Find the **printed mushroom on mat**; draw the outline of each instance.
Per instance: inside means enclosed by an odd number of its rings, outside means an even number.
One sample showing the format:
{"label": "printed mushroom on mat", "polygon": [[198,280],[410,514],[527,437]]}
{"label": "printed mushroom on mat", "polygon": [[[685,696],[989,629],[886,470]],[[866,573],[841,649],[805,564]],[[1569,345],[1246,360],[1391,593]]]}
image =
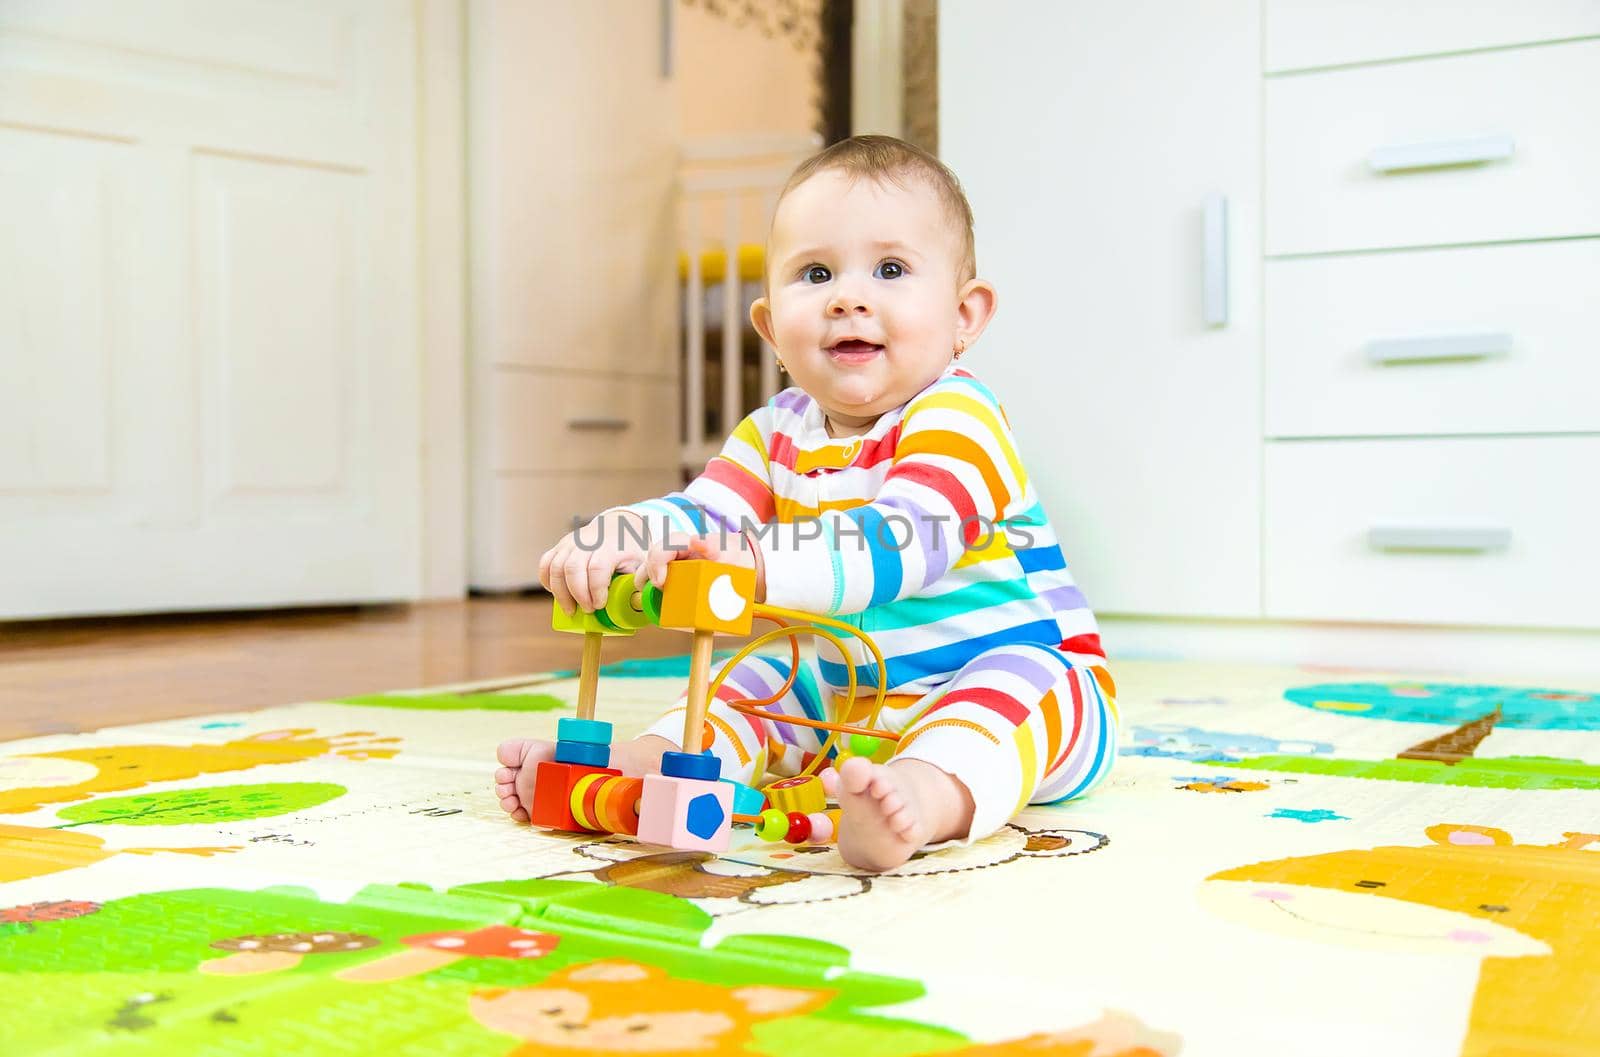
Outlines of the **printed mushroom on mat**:
{"label": "printed mushroom on mat", "polygon": [[464,958],[532,959],[542,957],[554,949],[559,942],[559,936],[503,925],[493,925],[470,931],[458,930],[406,936],[399,941],[410,949],[367,963],[342,970],[334,976],[338,979],[357,982],[383,982],[422,974]]}
{"label": "printed mushroom on mat", "polygon": [[248,975],[281,971],[293,968],[307,955],[348,952],[378,946],[381,940],[368,935],[343,932],[317,932],[241,936],[213,942],[210,946],[217,949],[233,952],[226,957],[209,960],[199,966],[200,972],[219,975]]}

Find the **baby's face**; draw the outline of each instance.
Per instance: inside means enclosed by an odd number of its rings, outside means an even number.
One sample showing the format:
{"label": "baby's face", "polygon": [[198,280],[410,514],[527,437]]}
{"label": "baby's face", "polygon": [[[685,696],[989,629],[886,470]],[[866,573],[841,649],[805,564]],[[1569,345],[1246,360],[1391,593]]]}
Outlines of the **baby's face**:
{"label": "baby's face", "polygon": [[769,294],[751,309],[756,326],[775,347],[795,383],[819,402],[835,429],[866,429],[882,413],[902,405],[937,378],[949,363],[962,326],[961,241],[934,190],[912,176],[903,188],[824,170],[786,194],[774,218],[769,254]]}

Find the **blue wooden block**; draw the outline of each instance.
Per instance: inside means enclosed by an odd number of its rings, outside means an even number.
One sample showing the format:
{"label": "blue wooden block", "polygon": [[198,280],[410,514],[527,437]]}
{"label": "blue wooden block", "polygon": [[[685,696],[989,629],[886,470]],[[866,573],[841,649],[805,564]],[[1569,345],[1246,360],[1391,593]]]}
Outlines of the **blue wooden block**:
{"label": "blue wooden block", "polygon": [[609,765],[610,745],[573,741],[557,741],[555,756],[556,762],[598,768],[604,768]]}
{"label": "blue wooden block", "polygon": [[559,718],[557,734],[558,742],[573,742],[604,745],[609,745],[613,739],[613,727],[609,722],[573,717]]}

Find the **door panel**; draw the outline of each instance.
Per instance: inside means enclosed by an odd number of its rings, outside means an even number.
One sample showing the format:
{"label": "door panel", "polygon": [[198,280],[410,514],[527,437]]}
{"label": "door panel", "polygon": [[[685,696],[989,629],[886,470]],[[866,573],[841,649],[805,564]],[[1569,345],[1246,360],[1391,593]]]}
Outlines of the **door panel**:
{"label": "door panel", "polygon": [[126,294],[105,236],[118,218],[111,197],[114,182],[126,165],[126,146],[73,139],[40,132],[0,129],[0,229],[8,233],[0,243],[0,334],[8,352],[0,358],[0,393],[6,393],[8,413],[0,416],[0,488],[18,492],[51,491],[104,492],[110,487],[109,333],[117,314],[111,298]]}
{"label": "door panel", "polygon": [[0,5],[0,226],[20,236],[0,241],[0,617],[384,600],[416,596],[420,572],[419,352],[416,334],[416,45],[411,4],[150,0],[133,11],[109,0]]}

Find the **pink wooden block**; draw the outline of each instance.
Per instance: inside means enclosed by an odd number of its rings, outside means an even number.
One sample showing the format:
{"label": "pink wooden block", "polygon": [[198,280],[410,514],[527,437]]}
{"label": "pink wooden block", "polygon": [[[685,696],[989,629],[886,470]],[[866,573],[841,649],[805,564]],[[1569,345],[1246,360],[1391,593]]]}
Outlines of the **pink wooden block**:
{"label": "pink wooden block", "polygon": [[679,850],[724,851],[729,846],[732,820],[732,787],[725,782],[678,778],[655,774],[645,776],[641,802],[638,838],[642,841],[666,846]]}

